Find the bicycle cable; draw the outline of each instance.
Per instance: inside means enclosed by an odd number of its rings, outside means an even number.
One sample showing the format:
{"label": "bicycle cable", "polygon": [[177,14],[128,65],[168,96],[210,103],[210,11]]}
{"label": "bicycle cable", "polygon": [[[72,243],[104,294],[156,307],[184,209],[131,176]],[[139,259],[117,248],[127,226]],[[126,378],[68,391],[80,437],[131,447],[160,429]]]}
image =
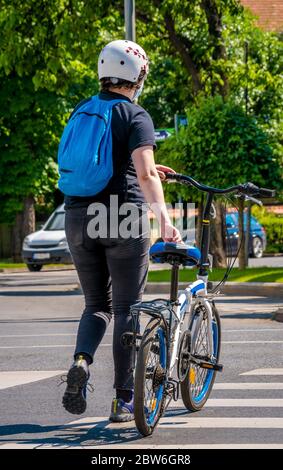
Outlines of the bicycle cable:
{"label": "bicycle cable", "polygon": [[[220,290],[225,284],[230,274],[239,255],[242,245],[244,237],[244,236],[243,232],[242,234],[235,257],[234,258],[232,262],[232,256],[229,256],[229,254],[232,254],[232,246],[231,241],[230,241],[228,236],[227,235],[228,246],[229,246],[228,251],[228,258],[229,260],[227,268],[224,275],[222,279],[211,292],[213,294],[217,294],[221,291]],[[226,200],[225,207],[225,214],[226,214],[228,202],[232,203],[232,204],[236,209],[239,214],[239,207],[229,196],[225,195],[224,196]],[[225,221],[225,230],[226,234],[228,235],[226,223]]]}

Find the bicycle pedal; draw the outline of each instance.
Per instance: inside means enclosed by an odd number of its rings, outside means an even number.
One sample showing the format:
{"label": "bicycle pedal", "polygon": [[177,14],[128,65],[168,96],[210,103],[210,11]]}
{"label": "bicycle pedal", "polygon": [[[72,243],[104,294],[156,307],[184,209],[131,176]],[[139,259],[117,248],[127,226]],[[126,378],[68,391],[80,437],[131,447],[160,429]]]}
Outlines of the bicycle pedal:
{"label": "bicycle pedal", "polygon": [[200,362],[198,365],[202,368],[206,369],[210,369],[220,372],[224,371],[223,370],[223,365],[221,364],[214,364],[207,362]]}
{"label": "bicycle pedal", "polygon": [[135,342],[135,340],[139,340],[143,337],[141,335],[137,334],[136,333],[135,337],[133,332],[125,332],[121,337],[120,341],[121,341],[122,346],[125,347],[125,348],[134,346]]}

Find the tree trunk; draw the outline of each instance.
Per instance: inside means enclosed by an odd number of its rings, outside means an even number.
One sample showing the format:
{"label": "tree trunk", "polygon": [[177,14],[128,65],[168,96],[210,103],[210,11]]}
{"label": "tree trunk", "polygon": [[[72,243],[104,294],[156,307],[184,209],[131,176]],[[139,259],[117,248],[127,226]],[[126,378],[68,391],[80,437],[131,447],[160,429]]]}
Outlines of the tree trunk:
{"label": "tree trunk", "polygon": [[244,220],[244,200],[243,198],[239,198],[239,230],[238,247],[241,242],[241,245],[239,253],[239,268],[241,269],[245,269],[247,265],[246,263],[245,246],[245,241]]}
{"label": "tree trunk", "polygon": [[35,231],[35,220],[34,199],[31,195],[23,199],[23,210],[17,214],[15,219],[15,223],[13,227],[12,236],[13,237],[12,246],[13,251],[12,256],[14,262],[22,262],[21,251],[22,253],[22,244],[25,237],[29,234]]}
{"label": "tree trunk", "polygon": [[35,231],[35,217],[34,202],[34,198],[31,196],[29,196],[24,199],[23,220],[23,237]]}
{"label": "tree trunk", "polygon": [[21,262],[22,260],[21,256],[22,244],[22,232],[23,218],[23,214],[24,213],[20,212],[16,215],[15,221],[12,232],[13,241],[12,242],[12,254],[13,262]]}
{"label": "tree trunk", "polygon": [[224,212],[223,207],[220,201],[217,201],[214,203],[216,211],[216,217],[213,221],[211,228],[211,238],[210,251],[213,256],[213,267],[227,268],[226,250],[225,243],[225,231],[224,216]]}

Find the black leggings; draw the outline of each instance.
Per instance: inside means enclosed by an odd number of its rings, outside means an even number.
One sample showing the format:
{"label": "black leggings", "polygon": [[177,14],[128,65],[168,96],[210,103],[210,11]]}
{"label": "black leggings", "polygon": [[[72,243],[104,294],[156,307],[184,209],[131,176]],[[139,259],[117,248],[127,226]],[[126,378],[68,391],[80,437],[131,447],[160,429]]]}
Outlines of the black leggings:
{"label": "black leggings", "polygon": [[113,352],[115,375],[114,388],[124,390],[133,390],[133,373],[131,369],[133,365],[132,348],[125,348],[121,343],[121,336],[124,332],[132,330],[132,322],[130,312],[130,306],[140,300],[146,283],[148,269],[149,227],[146,213],[140,211],[138,224],[144,231],[135,238],[103,238],[91,239],[87,233],[87,225],[91,218],[87,213],[87,208],[67,208],[65,223],[66,235],[72,257],[78,274],[85,299],[85,307],[80,322],[77,337],[75,356],[79,353],[88,354],[92,359],[102,339],[113,314],[114,314]]}

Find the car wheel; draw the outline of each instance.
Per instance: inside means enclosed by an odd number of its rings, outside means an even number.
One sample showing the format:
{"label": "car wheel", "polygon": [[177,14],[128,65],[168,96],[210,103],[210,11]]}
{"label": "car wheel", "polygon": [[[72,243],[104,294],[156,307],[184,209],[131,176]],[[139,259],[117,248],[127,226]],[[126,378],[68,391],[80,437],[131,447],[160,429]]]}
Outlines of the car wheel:
{"label": "car wheel", "polygon": [[257,258],[261,258],[263,255],[263,244],[262,240],[258,237],[254,237],[252,241],[252,257]]}
{"label": "car wheel", "polygon": [[37,272],[41,270],[43,265],[35,264],[27,264],[27,266],[29,270],[29,271],[33,272]]}

